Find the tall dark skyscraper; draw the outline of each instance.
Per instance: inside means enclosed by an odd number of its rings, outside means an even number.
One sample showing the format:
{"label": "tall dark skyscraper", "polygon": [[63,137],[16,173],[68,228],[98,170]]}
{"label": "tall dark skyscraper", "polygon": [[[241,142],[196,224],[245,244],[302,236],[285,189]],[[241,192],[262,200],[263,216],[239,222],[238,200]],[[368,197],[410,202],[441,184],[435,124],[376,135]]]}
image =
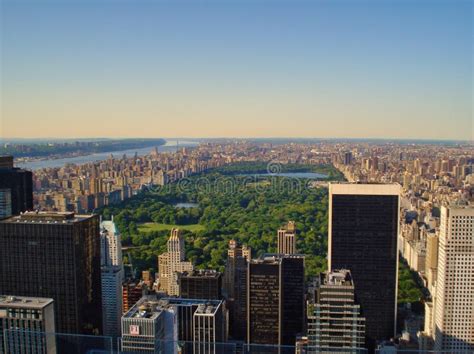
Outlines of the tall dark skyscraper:
{"label": "tall dark skyscraper", "polygon": [[0,187],[5,193],[8,189],[10,194],[9,198],[11,205],[11,214],[16,215],[22,212],[33,209],[32,172],[18,168],[14,168],[13,163],[13,156],[0,156]]}
{"label": "tall dark skyscraper", "polygon": [[352,162],[352,153],[349,151],[344,153],[344,165],[350,165]]}
{"label": "tall dark skyscraper", "polygon": [[369,347],[373,347],[376,340],[387,339],[394,336],[396,320],[397,282],[398,259],[397,242],[399,219],[399,199],[400,187],[396,184],[346,184],[330,184],[329,191],[330,195],[329,206],[329,248],[328,252],[329,270],[346,269],[350,270],[353,280],[356,285],[355,292],[356,301],[361,305],[362,315],[366,320],[366,342]]}
{"label": "tall dark skyscraper", "polygon": [[304,257],[297,255],[264,255],[261,259],[253,260],[248,263],[247,292],[247,343],[252,344],[295,345],[296,336],[302,333],[304,317]]}
{"label": "tall dark skyscraper", "polygon": [[21,215],[8,218],[0,221],[0,293],[20,296],[45,297],[54,299],[57,332],[83,334],[102,333],[102,320],[100,262],[100,245],[99,216],[82,216],[66,213],[27,212]]}
{"label": "tall dark skyscraper", "polygon": [[247,283],[247,263],[251,258],[251,249],[245,245],[240,245],[234,240],[230,240],[229,245],[223,283],[223,291],[229,311],[229,333],[232,338],[238,340],[246,340],[247,313],[246,299],[247,293],[246,289]]}

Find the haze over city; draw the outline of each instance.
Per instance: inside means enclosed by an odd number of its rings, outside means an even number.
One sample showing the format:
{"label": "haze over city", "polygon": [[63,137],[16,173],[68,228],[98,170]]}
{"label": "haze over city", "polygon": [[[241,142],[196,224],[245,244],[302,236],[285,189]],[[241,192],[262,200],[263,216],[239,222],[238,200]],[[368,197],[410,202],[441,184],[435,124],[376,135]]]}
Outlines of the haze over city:
{"label": "haze over city", "polygon": [[446,139],[471,140],[473,135],[472,114],[472,1],[221,1],[53,1],[3,0],[1,13],[2,27],[1,136],[5,138],[156,137],[317,137]]}

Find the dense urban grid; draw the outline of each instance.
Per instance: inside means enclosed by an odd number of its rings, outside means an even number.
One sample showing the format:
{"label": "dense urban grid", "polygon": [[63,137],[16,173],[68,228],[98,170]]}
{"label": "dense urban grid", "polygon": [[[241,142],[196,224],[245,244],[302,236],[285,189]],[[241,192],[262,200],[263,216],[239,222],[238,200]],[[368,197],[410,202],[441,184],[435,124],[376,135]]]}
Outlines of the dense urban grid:
{"label": "dense urban grid", "polygon": [[[81,353],[93,350],[128,353],[389,353],[405,349],[454,353],[474,353],[474,147],[470,144],[434,142],[342,141],[265,141],[227,140],[203,142],[196,146],[161,152],[158,146],[145,156],[113,156],[101,161],[28,171],[15,167],[12,156],[0,157],[0,353]],[[94,336],[80,338],[65,334]]]}

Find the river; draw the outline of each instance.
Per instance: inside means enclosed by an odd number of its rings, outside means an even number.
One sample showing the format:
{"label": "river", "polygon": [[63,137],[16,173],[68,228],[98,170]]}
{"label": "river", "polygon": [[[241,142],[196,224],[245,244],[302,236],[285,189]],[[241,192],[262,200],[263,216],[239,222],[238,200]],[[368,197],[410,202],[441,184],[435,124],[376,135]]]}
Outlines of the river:
{"label": "river", "polygon": [[[96,153],[82,156],[53,159],[38,160],[19,163],[20,162],[15,163],[15,166],[30,170],[34,170],[42,168],[50,168],[61,167],[68,163],[79,164],[84,164],[90,162],[99,161],[107,159],[111,154],[115,157],[122,157],[124,154],[131,158],[136,152],[139,157],[150,153],[154,147],[150,146],[145,148],[133,149],[109,152]],[[176,151],[177,145],[177,140],[167,140],[165,144],[157,147],[159,152],[163,152]],[[186,141],[179,141],[179,148],[186,147],[197,146],[198,142]]]}

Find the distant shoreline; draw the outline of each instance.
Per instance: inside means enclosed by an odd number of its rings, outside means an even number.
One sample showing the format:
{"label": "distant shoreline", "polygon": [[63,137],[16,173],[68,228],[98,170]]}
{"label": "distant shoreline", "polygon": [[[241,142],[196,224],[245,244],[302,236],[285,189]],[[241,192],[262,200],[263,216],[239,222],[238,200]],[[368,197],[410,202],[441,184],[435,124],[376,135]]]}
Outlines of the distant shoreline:
{"label": "distant shoreline", "polygon": [[199,143],[188,141],[171,141],[167,140],[164,145],[152,145],[122,150],[118,150],[103,152],[89,154],[85,154],[69,157],[61,157],[57,158],[43,157],[36,159],[31,159],[27,160],[21,159],[15,159],[15,165],[18,167],[30,170],[36,170],[44,168],[56,168],[61,167],[67,164],[71,164],[80,165],[91,162],[99,161],[107,159],[110,155],[114,155],[115,157],[124,155],[131,156],[135,154],[139,156],[147,155],[156,147],[159,152],[166,152],[173,151],[178,147],[190,147],[195,146]]}
{"label": "distant shoreline", "polygon": [[19,163],[79,157],[100,153],[112,153],[118,151],[133,149],[138,149],[148,147],[158,147],[166,144],[165,139],[132,139],[116,140],[94,141],[82,141],[74,140],[66,142],[47,142],[27,144],[21,144],[5,143],[0,148],[0,155],[12,155]]}

